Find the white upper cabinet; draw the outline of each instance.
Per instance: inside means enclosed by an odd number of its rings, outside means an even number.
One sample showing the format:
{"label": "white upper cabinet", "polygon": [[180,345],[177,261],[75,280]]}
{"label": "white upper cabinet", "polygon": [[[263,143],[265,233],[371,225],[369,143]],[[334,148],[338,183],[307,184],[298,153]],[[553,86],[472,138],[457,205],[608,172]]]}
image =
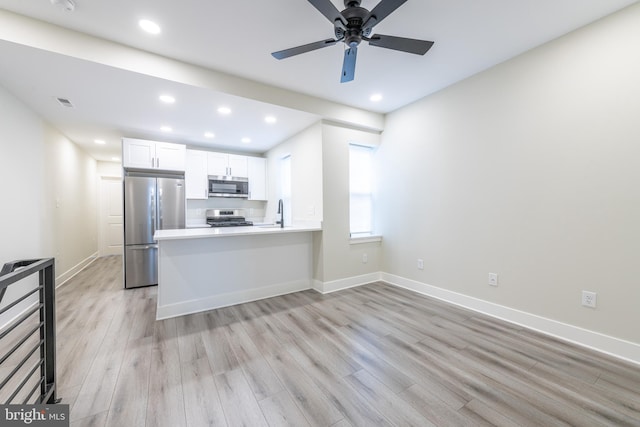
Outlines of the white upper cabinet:
{"label": "white upper cabinet", "polygon": [[156,170],[177,171],[184,172],[186,161],[186,145],[127,138],[123,138],[123,167],[134,169]]}
{"label": "white upper cabinet", "polygon": [[249,193],[248,200],[267,200],[266,158],[254,157],[248,157],[248,171]]}
{"label": "white upper cabinet", "polygon": [[192,150],[186,150],[186,164],[185,175],[186,197],[188,199],[208,199],[208,154],[206,151]]}
{"label": "white upper cabinet", "polygon": [[228,154],[222,153],[212,152],[208,152],[208,175],[221,176],[226,176],[228,171]]}
{"label": "white upper cabinet", "polygon": [[248,157],[244,156],[229,154],[229,167],[230,171],[229,175],[236,177],[248,177]]}
{"label": "white upper cabinet", "polygon": [[123,167],[128,168],[153,169],[155,162],[155,142],[151,141],[131,139],[123,139]]}
{"label": "white upper cabinet", "polygon": [[181,171],[185,171],[186,163],[186,145],[160,142],[156,142],[156,168],[162,170]]}
{"label": "white upper cabinet", "polygon": [[246,156],[236,155],[223,153],[209,152],[208,155],[208,174],[218,176],[227,176],[242,177],[246,178],[248,175],[248,161]]}

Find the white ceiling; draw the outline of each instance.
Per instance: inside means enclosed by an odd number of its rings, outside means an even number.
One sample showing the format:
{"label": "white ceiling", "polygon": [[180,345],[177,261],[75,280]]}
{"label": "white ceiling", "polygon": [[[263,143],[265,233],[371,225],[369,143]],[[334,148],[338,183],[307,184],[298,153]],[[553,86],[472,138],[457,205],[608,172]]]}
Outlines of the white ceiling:
{"label": "white ceiling", "polygon": [[[270,56],[271,52],[333,37],[333,26],[306,0],[237,1],[167,0],[118,0],[102,1],[76,0],[76,11],[69,13],[54,7],[49,0],[0,0],[0,8],[70,29],[199,66],[370,111],[387,113],[407,104],[638,1],[630,0],[409,0],[374,29],[378,33],[436,41],[434,47],[423,57],[370,46],[365,43],[359,48],[355,81],[343,84],[339,83],[343,52],[342,44],[279,61]],[[0,83],[100,161],[118,154],[118,142],[121,135],[177,141],[235,151],[262,152],[317,120],[322,116],[157,78],[0,40]],[[140,18],[155,20],[162,28],[161,34],[154,36],[141,32],[137,25]],[[170,93],[178,99],[174,105],[161,105],[156,98],[162,93]],[[214,110],[223,103],[232,107],[234,114],[223,119]],[[54,97],[68,97],[76,107],[71,111],[56,104]],[[266,125],[263,119],[269,113],[279,118],[275,125]],[[384,100],[373,104],[368,98],[373,93],[381,93]],[[163,134],[157,129],[166,124],[174,127],[172,134]],[[362,0],[362,7],[373,9],[378,0]],[[107,147],[93,145],[93,138],[108,139]],[[217,134],[212,141],[202,137],[207,129]],[[331,0],[340,11],[345,7],[341,0]],[[245,135],[253,140],[248,145],[238,142]]]}

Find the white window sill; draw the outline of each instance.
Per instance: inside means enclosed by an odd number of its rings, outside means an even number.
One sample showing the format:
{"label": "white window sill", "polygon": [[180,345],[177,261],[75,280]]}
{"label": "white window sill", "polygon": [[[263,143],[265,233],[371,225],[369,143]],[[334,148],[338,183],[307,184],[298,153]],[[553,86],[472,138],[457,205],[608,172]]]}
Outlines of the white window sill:
{"label": "white window sill", "polygon": [[368,236],[363,236],[351,237],[350,240],[350,245],[357,244],[372,243],[377,242],[381,242],[382,240],[382,236],[380,235],[366,235]]}

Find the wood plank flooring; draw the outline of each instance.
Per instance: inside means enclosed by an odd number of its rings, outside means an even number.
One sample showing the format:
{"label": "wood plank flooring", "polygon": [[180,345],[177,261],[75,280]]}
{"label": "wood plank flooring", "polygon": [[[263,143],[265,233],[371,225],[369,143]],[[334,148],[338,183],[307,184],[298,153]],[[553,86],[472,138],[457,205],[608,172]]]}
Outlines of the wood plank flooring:
{"label": "wood plank flooring", "polygon": [[155,321],[156,287],[122,290],[121,258],[109,257],[98,260],[57,291],[59,396],[70,405],[72,426],[341,426],[605,426],[640,426],[640,371],[639,367],[488,317],[379,282],[323,296],[312,290],[163,321]]}

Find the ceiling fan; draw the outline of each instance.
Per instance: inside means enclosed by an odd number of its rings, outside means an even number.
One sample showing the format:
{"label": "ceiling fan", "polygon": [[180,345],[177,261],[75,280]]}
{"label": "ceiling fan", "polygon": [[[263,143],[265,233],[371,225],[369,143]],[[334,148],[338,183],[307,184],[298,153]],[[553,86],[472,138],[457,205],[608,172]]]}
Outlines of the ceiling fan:
{"label": "ceiling fan", "polygon": [[271,53],[278,60],[334,45],[339,42],[343,42],[349,48],[345,50],[341,79],[341,83],[348,82],[354,80],[357,51],[357,47],[363,39],[371,45],[420,55],[424,55],[435,42],[386,35],[378,34],[370,35],[374,26],[380,22],[408,0],[381,0],[371,12],[360,6],[362,0],[344,0],[345,10],[339,11],[330,0],[307,0],[334,25],[335,39],[328,39],[287,49]]}

